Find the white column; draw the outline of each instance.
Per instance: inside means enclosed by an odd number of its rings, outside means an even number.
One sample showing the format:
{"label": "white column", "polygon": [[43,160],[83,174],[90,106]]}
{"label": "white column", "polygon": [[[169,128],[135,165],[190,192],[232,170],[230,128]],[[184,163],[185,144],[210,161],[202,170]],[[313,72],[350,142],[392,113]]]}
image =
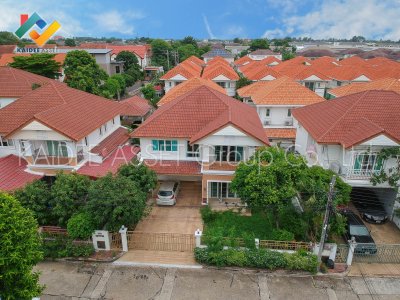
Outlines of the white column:
{"label": "white column", "polygon": [[354,237],[352,237],[352,239],[348,241],[349,243],[349,249],[348,256],[346,261],[346,265],[350,266],[352,263],[353,258],[354,254],[355,248],[357,244],[355,241]]}
{"label": "white column", "polygon": [[194,236],[195,234],[196,246],[196,247],[200,247],[201,245],[201,241],[202,231],[199,229],[196,230]]}
{"label": "white column", "polygon": [[257,237],[255,240],[255,243],[256,249],[259,249],[260,241]]}
{"label": "white column", "polygon": [[119,231],[120,235],[121,233],[122,250],[122,251],[127,252],[128,250],[127,233],[127,228],[123,225],[122,225]]}

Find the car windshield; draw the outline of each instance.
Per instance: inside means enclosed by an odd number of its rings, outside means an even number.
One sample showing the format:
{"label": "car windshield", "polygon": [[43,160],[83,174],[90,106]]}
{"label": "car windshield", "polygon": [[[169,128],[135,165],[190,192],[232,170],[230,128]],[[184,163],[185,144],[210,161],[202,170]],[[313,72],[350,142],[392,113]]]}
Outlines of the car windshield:
{"label": "car windshield", "polygon": [[370,235],[368,229],[364,226],[350,226],[350,235],[353,236],[368,236]]}
{"label": "car windshield", "polygon": [[172,191],[159,191],[159,195],[163,197],[170,196],[172,195]]}

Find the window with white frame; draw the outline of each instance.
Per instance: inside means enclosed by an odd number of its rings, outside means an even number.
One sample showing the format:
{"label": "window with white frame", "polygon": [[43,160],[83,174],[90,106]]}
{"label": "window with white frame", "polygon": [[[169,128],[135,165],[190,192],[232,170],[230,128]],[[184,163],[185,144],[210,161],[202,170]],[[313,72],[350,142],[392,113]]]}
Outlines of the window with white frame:
{"label": "window with white frame", "polygon": [[0,136],[0,147],[9,147],[14,146],[14,144],[13,140],[9,139],[5,139],[4,137]]}
{"label": "window with white frame", "polygon": [[152,147],[153,151],[159,151],[176,152],[178,149],[177,140],[152,140]]}
{"label": "window with white frame", "polygon": [[270,110],[268,107],[266,110],[266,117],[270,117]]}
{"label": "window with white frame", "polygon": [[216,161],[225,162],[238,162],[244,160],[243,156],[244,148],[241,146],[215,146],[215,155]]}
{"label": "window with white frame", "polygon": [[287,112],[287,116],[290,117],[292,116],[292,110],[289,108]]}
{"label": "window with white frame", "polygon": [[199,146],[200,145],[196,144],[191,145],[189,141],[187,141],[187,157],[199,157]]}
{"label": "window with white frame", "polygon": [[353,157],[353,173],[361,175],[372,175],[373,173],[377,173],[381,171],[383,167],[384,161],[381,157],[379,157],[377,153],[373,153],[361,152],[359,153],[355,153]]}

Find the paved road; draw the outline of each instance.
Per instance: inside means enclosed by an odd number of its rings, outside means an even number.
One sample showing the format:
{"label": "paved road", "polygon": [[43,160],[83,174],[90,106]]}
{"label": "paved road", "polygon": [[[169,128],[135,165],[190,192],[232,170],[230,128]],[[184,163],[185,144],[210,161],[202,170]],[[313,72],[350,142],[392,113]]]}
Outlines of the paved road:
{"label": "paved road", "polygon": [[83,299],[119,299],[123,300],[146,299],[188,299],[192,300],[201,299],[241,299],[280,300],[293,299],[300,300],[304,299],[311,300],[317,299],[340,300],[344,299],[353,300],[400,299],[400,278],[348,277],[344,279],[320,276],[288,276],[283,274],[243,271],[234,271],[203,269],[171,269],[147,267],[118,267],[106,264],[63,263],[47,262],[38,265],[37,269],[41,271],[41,283],[47,285],[41,300],[56,299],[64,300]]}

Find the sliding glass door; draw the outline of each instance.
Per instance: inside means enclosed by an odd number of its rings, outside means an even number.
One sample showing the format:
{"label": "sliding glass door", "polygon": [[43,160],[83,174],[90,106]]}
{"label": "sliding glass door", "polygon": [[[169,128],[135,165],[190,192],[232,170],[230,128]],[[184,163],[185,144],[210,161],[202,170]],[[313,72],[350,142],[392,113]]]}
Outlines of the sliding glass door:
{"label": "sliding glass door", "polygon": [[210,197],[213,198],[220,198],[224,199],[229,198],[237,198],[236,194],[230,189],[230,183],[228,182],[211,182],[210,191]]}

